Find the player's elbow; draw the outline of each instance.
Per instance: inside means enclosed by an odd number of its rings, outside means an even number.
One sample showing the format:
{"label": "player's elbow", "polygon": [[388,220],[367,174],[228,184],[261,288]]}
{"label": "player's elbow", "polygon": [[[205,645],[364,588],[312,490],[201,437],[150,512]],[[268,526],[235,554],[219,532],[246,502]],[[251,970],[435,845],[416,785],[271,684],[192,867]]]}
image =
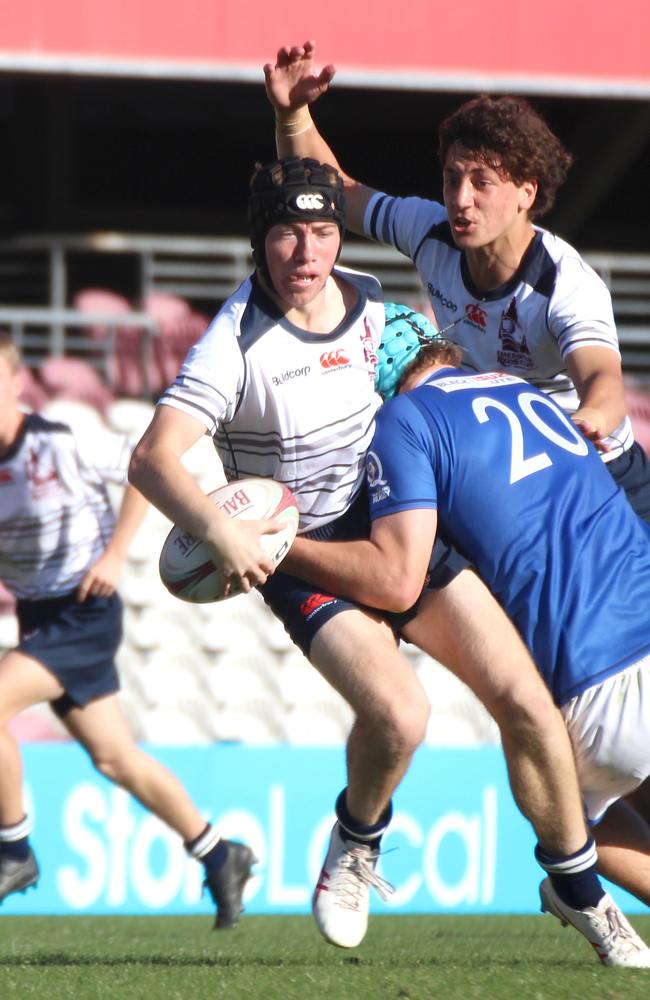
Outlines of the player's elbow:
{"label": "player's elbow", "polygon": [[407,611],[415,604],[422,590],[422,581],[408,573],[398,571],[392,575],[385,593],[384,609],[391,612],[400,613]]}
{"label": "player's elbow", "polygon": [[128,477],[129,483],[137,488],[141,485],[144,475],[145,463],[138,444],[136,446],[131,456],[128,468]]}
{"label": "player's elbow", "polygon": [[145,442],[141,440],[132,452],[128,468],[128,482],[145,495],[152,478],[155,474],[154,463]]}

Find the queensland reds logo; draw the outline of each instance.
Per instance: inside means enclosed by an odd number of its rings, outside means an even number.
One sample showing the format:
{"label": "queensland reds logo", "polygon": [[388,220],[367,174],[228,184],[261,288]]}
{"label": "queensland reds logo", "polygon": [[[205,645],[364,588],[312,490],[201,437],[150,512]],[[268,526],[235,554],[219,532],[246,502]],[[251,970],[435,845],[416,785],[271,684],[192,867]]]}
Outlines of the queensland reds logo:
{"label": "queensland reds logo", "polygon": [[346,353],[342,350],[335,350],[337,351],[326,352],[320,355],[320,365],[326,369],[331,369],[351,364],[350,360]]}

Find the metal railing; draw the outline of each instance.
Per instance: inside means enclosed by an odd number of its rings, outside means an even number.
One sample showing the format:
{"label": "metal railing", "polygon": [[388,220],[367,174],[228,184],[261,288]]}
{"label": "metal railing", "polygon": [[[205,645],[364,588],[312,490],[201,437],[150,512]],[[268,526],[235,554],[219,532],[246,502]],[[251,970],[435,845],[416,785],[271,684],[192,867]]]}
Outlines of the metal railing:
{"label": "metal railing", "polygon": [[[151,390],[150,379],[153,339],[157,331],[157,325],[149,315],[138,312],[118,316],[100,313],[84,313],[74,310],[45,307],[0,307],[0,327],[10,331],[27,367],[37,367],[45,358],[72,356],[79,357],[98,370],[108,385],[112,380],[111,367],[116,351],[117,330],[126,327],[140,332],[137,361],[141,381],[146,395]],[[88,331],[93,328],[101,333],[97,336],[89,336]]]}
{"label": "metal railing", "polygon": [[[96,320],[69,309],[71,261],[81,255],[112,257],[123,255],[132,259],[136,291],[133,315],[102,318],[110,331],[105,346],[109,351],[116,326],[138,326],[154,335],[153,320],[140,310],[149,293],[162,291],[187,299],[197,308],[212,314],[252,270],[253,263],[248,240],[242,237],[213,238],[105,233],[93,233],[85,235],[20,236],[0,242],[0,302],[14,302],[14,308],[0,306],[0,323],[11,326],[24,345],[57,353],[66,349],[68,328],[76,329],[75,348],[84,351],[82,330]],[[612,294],[625,371],[650,377],[650,255],[611,253],[585,253],[585,258],[604,279]],[[411,262],[392,249],[348,237],[341,258],[342,263],[377,275],[389,300],[404,301],[422,309],[425,303],[419,279]],[[37,315],[14,300],[14,291],[40,309]],[[36,340],[35,326],[40,326],[40,340]],[[150,336],[144,342],[150,346]]]}

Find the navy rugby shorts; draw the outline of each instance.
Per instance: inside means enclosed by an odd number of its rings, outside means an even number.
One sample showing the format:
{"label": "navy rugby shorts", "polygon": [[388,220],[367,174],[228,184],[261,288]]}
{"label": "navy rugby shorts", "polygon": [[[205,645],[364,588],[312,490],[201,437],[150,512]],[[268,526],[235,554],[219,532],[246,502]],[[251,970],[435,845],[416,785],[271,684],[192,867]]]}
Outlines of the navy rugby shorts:
{"label": "navy rugby shorts", "polygon": [[618,485],[623,488],[633,509],[644,520],[650,524],[650,460],[636,440],[632,446],[616,459],[606,463],[606,467]]}
{"label": "navy rugby shorts", "polygon": [[98,698],[119,691],[119,680],[115,663],[115,656],[122,636],[122,603],[117,593],[109,598],[90,596],[82,603],[78,602],[75,592],[61,597],[34,601],[18,600],[16,609],[19,626],[18,650],[38,661],[57,677],[65,689],[65,694],[51,704],[54,710],[61,718],[73,707],[81,707]]}
{"label": "navy rugby shorts", "polygon": [[[324,624],[341,612],[362,607],[354,602],[317,590],[312,584],[278,570],[259,589],[267,605],[282,623],[293,641],[308,658],[313,637]],[[369,534],[368,494],[362,490],[344,515],[324,526],[306,533],[304,537],[322,541],[332,540],[341,541],[367,538]],[[425,590],[439,589],[451,581],[461,570],[469,565],[463,557],[438,537],[432,553]],[[381,612],[371,608],[362,609],[382,616],[391,626],[397,638],[406,623],[416,616],[419,601],[412,608],[401,614]]]}

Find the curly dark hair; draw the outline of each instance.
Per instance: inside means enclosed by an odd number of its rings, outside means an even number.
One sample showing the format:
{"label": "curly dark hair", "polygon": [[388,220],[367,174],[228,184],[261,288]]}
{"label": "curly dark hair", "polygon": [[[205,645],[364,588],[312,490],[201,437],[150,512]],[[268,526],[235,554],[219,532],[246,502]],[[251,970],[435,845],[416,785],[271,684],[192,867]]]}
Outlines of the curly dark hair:
{"label": "curly dark hair", "polygon": [[535,201],[530,213],[531,218],[543,215],[553,206],[558,188],[564,183],[573,158],[537,111],[525,99],[510,96],[492,97],[481,95],[466,102],[442,122],[439,129],[438,155],[443,168],[450,148],[454,143],[459,143],[488,165],[518,185],[528,181],[536,181],[538,187]]}

